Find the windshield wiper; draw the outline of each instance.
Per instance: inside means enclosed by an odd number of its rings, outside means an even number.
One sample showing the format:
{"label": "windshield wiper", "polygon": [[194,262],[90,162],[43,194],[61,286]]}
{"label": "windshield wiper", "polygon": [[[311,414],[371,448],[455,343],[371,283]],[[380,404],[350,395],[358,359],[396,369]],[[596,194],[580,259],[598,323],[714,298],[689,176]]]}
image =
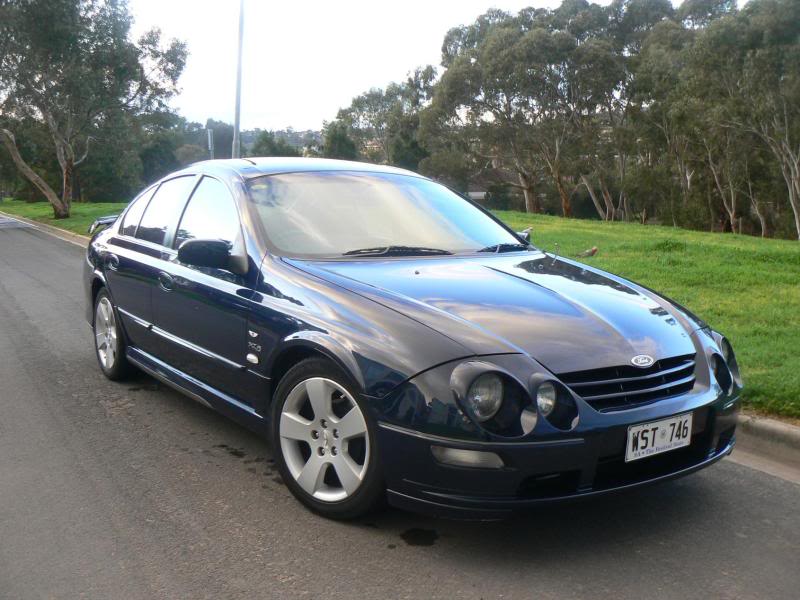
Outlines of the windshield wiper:
{"label": "windshield wiper", "polygon": [[388,246],[358,249],[345,252],[341,256],[396,256],[441,255],[451,255],[452,252],[441,249],[423,247],[394,245]]}
{"label": "windshield wiper", "polygon": [[498,253],[532,249],[531,248],[530,244],[518,243],[499,243],[482,248],[477,252],[485,252]]}

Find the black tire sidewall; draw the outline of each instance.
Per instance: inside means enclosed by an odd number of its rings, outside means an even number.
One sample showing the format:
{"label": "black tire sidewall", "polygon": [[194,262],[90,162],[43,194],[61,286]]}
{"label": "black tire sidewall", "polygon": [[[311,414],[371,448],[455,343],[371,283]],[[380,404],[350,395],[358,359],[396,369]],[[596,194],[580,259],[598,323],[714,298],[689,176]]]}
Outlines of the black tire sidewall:
{"label": "black tire sidewall", "polygon": [[[380,465],[375,421],[358,391],[358,387],[347,374],[332,361],[321,358],[311,358],[303,361],[291,368],[281,380],[273,396],[271,418],[270,434],[275,461],[283,480],[293,495],[312,511],[329,518],[347,520],[365,515],[379,507],[385,496],[385,490]],[[345,388],[356,402],[365,419],[370,450],[367,472],[362,484],[352,496],[337,502],[322,502],[312,497],[298,485],[289,471],[283,456],[280,442],[279,427],[281,413],[289,392],[301,382],[312,377],[322,377],[333,380]]]}
{"label": "black tire sidewall", "polygon": [[93,336],[94,349],[96,359],[101,370],[106,377],[112,380],[119,380],[125,377],[129,372],[128,363],[125,354],[126,346],[124,334],[120,326],[119,315],[111,297],[104,287],[97,294],[95,299],[92,323],[92,331],[96,336],[95,326],[98,306],[102,298],[107,298],[114,313],[115,326],[117,337],[117,348],[116,359],[113,366],[109,369],[104,366],[101,362],[97,348],[96,337]]}

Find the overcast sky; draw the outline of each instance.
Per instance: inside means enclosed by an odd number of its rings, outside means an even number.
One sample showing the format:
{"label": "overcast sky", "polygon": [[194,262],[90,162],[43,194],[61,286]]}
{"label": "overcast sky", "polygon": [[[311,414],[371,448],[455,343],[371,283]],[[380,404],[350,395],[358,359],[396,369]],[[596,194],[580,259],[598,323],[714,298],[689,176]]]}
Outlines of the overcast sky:
{"label": "overcast sky", "polygon": [[[514,12],[525,6],[557,6],[561,0],[404,0],[389,2],[378,0],[293,1],[245,0],[245,21],[242,110],[242,128],[280,129],[291,126],[297,129],[320,129],[324,120],[332,120],[340,107],[347,106],[352,98],[371,87],[384,87],[388,82],[402,80],[416,65],[439,64],[441,44],[448,28],[469,23],[492,6]],[[167,38],[176,37],[188,43],[189,59],[180,83],[183,92],[172,103],[187,119],[204,122],[208,117],[233,122],[235,87],[236,41],[238,23],[238,0],[129,0],[130,9],[136,21],[133,32],[137,35],[154,26],[160,27]]]}

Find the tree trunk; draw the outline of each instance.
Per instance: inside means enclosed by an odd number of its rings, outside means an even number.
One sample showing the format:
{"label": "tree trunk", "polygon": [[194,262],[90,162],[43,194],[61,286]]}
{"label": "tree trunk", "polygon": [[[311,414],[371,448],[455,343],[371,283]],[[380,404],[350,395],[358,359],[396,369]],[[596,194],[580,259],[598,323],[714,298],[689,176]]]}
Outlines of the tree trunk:
{"label": "tree trunk", "polygon": [[711,171],[716,188],[720,196],[728,220],[730,224],[731,233],[737,234],[736,224],[736,191],[733,180],[733,174],[729,172],[728,175],[727,187],[730,194],[730,198],[728,198],[722,178],[725,174],[724,164],[718,165],[714,162],[710,146],[706,144],[709,169]]}
{"label": "tree trunk", "polygon": [[756,129],[755,131],[766,143],[773,153],[778,162],[787,187],[790,206],[793,212],[794,219],[798,240],[800,240],[800,156],[791,150],[790,141],[787,134],[784,140],[770,134],[764,126],[764,130]]}
{"label": "tree trunk", "polygon": [[[607,186],[603,177],[600,177],[600,183],[602,196],[605,203],[607,216],[607,220],[614,220],[615,216],[615,210],[612,196]],[[622,192],[619,193],[622,195]]]}
{"label": "tree trunk", "polygon": [[64,213],[60,216],[57,211],[55,217],[56,219],[69,217],[73,192],[74,180],[74,163],[69,159],[65,161],[62,171],[63,177],[62,200],[62,204],[64,208]]}
{"label": "tree trunk", "polygon": [[607,212],[605,211],[603,207],[600,203],[592,186],[585,175],[581,175],[580,178],[581,181],[587,190],[594,205],[598,214],[602,220],[608,220]]}
{"label": "tree trunk", "polygon": [[527,213],[541,213],[541,208],[538,199],[536,195],[534,186],[526,174],[518,173],[518,177],[523,194],[525,203],[525,209]]}
{"label": "tree trunk", "polygon": [[792,164],[791,160],[784,157],[782,161],[781,168],[787,187],[789,198],[789,202],[793,212],[796,230],[800,241],[800,164],[796,163]]}
{"label": "tree trunk", "polygon": [[8,130],[4,129],[0,129],[0,137],[18,169],[46,198],[53,208],[55,218],[63,218],[69,216],[69,207],[64,205],[52,188],[26,163],[20,154],[16,144],[14,135]]}
{"label": "tree trunk", "polygon": [[571,205],[570,198],[564,187],[560,173],[557,169],[553,174],[555,183],[560,197],[562,208],[562,213],[563,217],[568,218],[572,217]]}

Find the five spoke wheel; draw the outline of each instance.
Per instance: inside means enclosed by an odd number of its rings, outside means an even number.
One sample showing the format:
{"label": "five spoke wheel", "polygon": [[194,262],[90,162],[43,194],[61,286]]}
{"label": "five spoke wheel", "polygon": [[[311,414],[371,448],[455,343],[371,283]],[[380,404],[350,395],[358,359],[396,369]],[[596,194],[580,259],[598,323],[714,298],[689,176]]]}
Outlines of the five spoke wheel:
{"label": "five spoke wheel", "polygon": [[106,370],[112,370],[116,362],[118,349],[117,330],[113,308],[107,296],[102,296],[97,303],[95,314],[94,331],[98,358],[101,364]]}
{"label": "five spoke wheel", "polygon": [[366,475],[370,457],[370,447],[366,421],[360,408],[348,391],[335,381],[321,377],[312,377],[299,382],[288,394],[280,415],[279,429],[280,447],[289,472],[301,489],[317,500],[323,502],[336,502],[344,500],[351,496],[359,489]]}

